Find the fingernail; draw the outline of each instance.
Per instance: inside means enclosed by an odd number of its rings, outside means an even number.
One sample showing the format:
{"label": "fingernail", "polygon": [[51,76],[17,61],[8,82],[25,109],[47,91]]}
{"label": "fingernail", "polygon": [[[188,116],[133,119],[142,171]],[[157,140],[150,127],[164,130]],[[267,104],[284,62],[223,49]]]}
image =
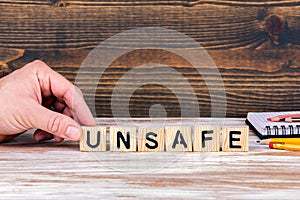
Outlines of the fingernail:
{"label": "fingernail", "polygon": [[46,139],[45,135],[41,134],[37,134],[39,135],[36,135],[36,140],[38,141],[42,141],[46,140]]}
{"label": "fingernail", "polygon": [[75,140],[79,140],[80,138],[80,131],[77,127],[73,126],[69,126],[67,129],[67,131],[66,135],[67,135],[69,139]]}
{"label": "fingernail", "polygon": [[38,142],[39,141],[44,141],[53,139],[53,135],[51,134],[37,134],[36,138]]}

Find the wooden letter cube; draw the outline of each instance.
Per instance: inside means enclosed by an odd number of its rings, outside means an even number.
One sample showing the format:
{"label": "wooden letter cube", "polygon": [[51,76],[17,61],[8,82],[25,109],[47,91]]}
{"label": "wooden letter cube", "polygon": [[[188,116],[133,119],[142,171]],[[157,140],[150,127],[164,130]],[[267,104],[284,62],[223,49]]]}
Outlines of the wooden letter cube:
{"label": "wooden letter cube", "polygon": [[240,127],[222,127],[222,151],[248,151],[248,143],[249,127],[247,126],[242,126]]}
{"label": "wooden letter cube", "polygon": [[216,151],[220,151],[220,127],[218,126],[207,126],[203,125],[205,126],[196,126],[194,129],[194,136],[193,147],[194,151],[200,151],[209,152]]}
{"label": "wooden letter cube", "polygon": [[106,151],[106,127],[94,126],[96,127],[90,127],[82,126],[82,133],[80,139],[80,151]]}
{"label": "wooden letter cube", "polygon": [[165,128],[166,142],[166,151],[192,151],[192,138],[191,127],[167,127]]}
{"label": "wooden letter cube", "polygon": [[134,127],[110,127],[110,151],[136,151],[136,128]]}
{"label": "wooden letter cube", "polygon": [[152,151],[150,152],[160,151],[164,151],[164,128],[139,128],[138,131],[138,151],[143,151],[147,152]]}

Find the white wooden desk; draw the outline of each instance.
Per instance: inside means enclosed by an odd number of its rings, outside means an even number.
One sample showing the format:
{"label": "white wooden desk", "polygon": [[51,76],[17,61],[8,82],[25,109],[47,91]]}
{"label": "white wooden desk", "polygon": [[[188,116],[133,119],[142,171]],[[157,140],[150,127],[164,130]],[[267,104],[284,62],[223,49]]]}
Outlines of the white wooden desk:
{"label": "white wooden desk", "polygon": [[[8,143],[0,144],[0,199],[89,199],[93,198],[100,199],[114,198],[119,199],[232,199],[300,199],[300,152],[293,152],[277,150],[271,150],[266,146],[259,145],[254,142],[259,139],[250,131],[249,152],[212,152],[208,153],[200,152],[180,153],[170,152],[150,153],[136,152],[132,153],[102,152],[92,153],[80,152],[78,142],[65,141],[59,144],[52,141],[41,143],[34,142],[30,133],[24,134]],[[244,125],[244,119],[225,119],[224,124]],[[101,118],[101,123],[111,124],[111,120]]]}

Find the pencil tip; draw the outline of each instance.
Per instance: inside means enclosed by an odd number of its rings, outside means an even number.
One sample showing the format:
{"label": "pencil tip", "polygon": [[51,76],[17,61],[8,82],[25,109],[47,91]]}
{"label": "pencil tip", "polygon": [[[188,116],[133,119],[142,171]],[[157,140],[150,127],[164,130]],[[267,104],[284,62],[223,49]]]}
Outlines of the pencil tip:
{"label": "pencil tip", "polygon": [[259,144],[260,142],[260,140],[258,140],[255,142]]}
{"label": "pencil tip", "polygon": [[272,121],[272,118],[267,118],[268,121]]}

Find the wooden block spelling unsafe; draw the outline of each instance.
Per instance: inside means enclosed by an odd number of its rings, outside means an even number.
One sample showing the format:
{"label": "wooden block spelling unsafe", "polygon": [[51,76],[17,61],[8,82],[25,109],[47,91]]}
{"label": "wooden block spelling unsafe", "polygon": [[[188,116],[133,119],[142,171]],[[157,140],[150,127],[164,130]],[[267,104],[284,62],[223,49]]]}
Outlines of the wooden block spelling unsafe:
{"label": "wooden block spelling unsafe", "polygon": [[165,128],[166,140],[166,151],[192,151],[192,138],[191,127],[186,126],[184,127],[167,127]]}
{"label": "wooden block spelling unsafe", "polygon": [[196,126],[194,129],[194,133],[193,150],[196,151],[203,151],[207,152],[218,151],[220,150],[220,127],[218,126]]}
{"label": "wooden block spelling unsafe", "polygon": [[110,151],[136,151],[136,128],[134,127],[110,127]]}
{"label": "wooden block spelling unsafe", "polygon": [[93,127],[90,127],[82,126],[82,132],[80,140],[80,151],[106,151],[106,127],[97,126]]}
{"label": "wooden block spelling unsafe", "polygon": [[164,128],[139,128],[138,131],[138,151],[142,151],[146,152],[153,151],[151,152],[160,151],[164,151]]}
{"label": "wooden block spelling unsafe", "polygon": [[248,140],[249,126],[225,127],[220,128],[219,126],[200,125],[202,126],[174,126],[158,128],[114,127],[106,127],[100,126],[90,127],[82,126],[82,134],[80,140],[80,151],[107,151],[106,145],[107,141],[106,132],[109,128],[110,140],[110,151],[188,151],[186,152],[195,151],[219,151],[220,147],[220,133],[222,129],[222,151],[248,151]]}
{"label": "wooden block spelling unsafe", "polygon": [[248,143],[249,127],[247,126],[241,126],[237,127],[222,127],[222,151],[239,151],[237,152],[244,151],[248,151]]}

